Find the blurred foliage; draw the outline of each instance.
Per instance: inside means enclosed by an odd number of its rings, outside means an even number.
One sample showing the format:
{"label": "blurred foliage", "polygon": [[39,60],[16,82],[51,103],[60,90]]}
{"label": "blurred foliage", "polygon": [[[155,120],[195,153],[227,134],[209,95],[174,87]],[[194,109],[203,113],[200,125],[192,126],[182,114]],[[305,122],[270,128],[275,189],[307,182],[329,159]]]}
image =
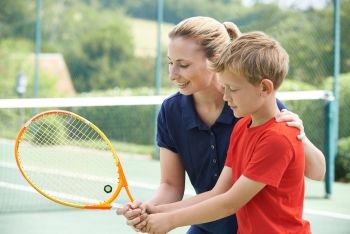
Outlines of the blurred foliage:
{"label": "blurred foliage", "polygon": [[341,26],[341,55],[340,53],[341,59],[341,64],[340,68],[342,73],[345,72],[350,72],[350,39],[349,35],[350,27],[350,13],[349,15],[350,9],[350,0],[341,0],[341,10],[340,14]]}
{"label": "blurred foliage", "polygon": [[338,181],[346,182],[350,182],[350,137],[346,137],[348,138],[341,138],[338,143],[338,152],[337,156],[335,160],[335,169],[336,167],[335,174],[335,180]]}
{"label": "blurred foliage", "polygon": [[[48,0],[42,2],[42,53],[62,53],[66,61],[75,87],[78,92],[88,92],[94,90],[102,90],[114,87],[135,87],[146,86],[151,87],[155,85],[155,58],[145,57],[137,57],[134,52],[138,42],[147,40],[147,38],[134,38],[129,21],[129,16],[153,20],[157,20],[157,1],[153,0]],[[274,0],[267,5],[256,0],[254,5],[247,7],[241,5],[241,0],[222,0],[218,1],[204,0],[195,0],[189,5],[187,1],[167,0],[164,4],[164,22],[177,23],[184,18],[196,15],[206,15],[216,18],[221,21],[233,21],[245,32],[253,30],[259,30],[267,32],[279,40],[289,53],[291,62],[290,66],[289,79],[317,85],[326,77],[331,76],[333,71],[332,37],[333,33],[333,8],[329,1],[327,7],[320,9],[307,8],[302,10],[296,7],[280,8]],[[26,39],[34,43],[35,17],[35,1],[26,1],[16,0],[10,1],[0,0],[0,40],[17,40]],[[350,40],[346,33],[342,33],[342,68],[342,72],[350,71]],[[350,23],[350,0],[342,0],[341,7],[342,32],[348,31]],[[170,85],[167,79],[167,64],[163,62],[162,86]],[[12,78],[16,74],[7,74]]]}
{"label": "blurred foliage", "polygon": [[[0,40],[0,57],[2,58],[0,61],[0,97],[5,98],[16,97],[16,79],[20,72],[23,72],[27,77],[27,81],[28,83],[25,96],[29,97],[33,96],[33,83],[31,77],[34,77],[34,54],[30,52],[33,50],[33,46],[32,42],[26,39],[20,39],[15,40],[9,39]],[[41,95],[45,97],[58,95],[55,88],[57,79],[51,74],[43,72],[41,73],[42,78],[39,87]]]}
{"label": "blurred foliage", "polygon": [[4,0],[0,0],[0,37],[1,39],[10,37],[23,38],[33,39],[34,32],[35,28],[33,25],[35,24],[35,14],[33,14],[35,11],[35,1],[12,0],[10,1]]}
{"label": "blurred foliage", "polygon": [[[340,75],[339,80],[339,138],[350,137],[350,126],[349,122],[350,110],[350,73],[348,73]],[[333,81],[333,77],[328,77],[324,82],[321,87],[322,89],[331,90],[332,90]]]}

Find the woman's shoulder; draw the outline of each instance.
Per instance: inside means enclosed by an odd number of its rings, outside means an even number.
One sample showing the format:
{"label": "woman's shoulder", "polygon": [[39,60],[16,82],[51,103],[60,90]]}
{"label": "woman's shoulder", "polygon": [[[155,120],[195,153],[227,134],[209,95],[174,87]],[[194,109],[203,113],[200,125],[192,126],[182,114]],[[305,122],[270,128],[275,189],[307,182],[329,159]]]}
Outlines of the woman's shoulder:
{"label": "woman's shoulder", "polygon": [[175,93],[170,95],[163,100],[163,104],[170,104],[175,102],[175,103],[179,101],[183,95],[181,93],[177,92]]}
{"label": "woman's shoulder", "polygon": [[184,95],[179,92],[176,93],[171,95],[163,100],[162,107],[163,108],[179,108],[185,105],[189,102],[190,97]]}

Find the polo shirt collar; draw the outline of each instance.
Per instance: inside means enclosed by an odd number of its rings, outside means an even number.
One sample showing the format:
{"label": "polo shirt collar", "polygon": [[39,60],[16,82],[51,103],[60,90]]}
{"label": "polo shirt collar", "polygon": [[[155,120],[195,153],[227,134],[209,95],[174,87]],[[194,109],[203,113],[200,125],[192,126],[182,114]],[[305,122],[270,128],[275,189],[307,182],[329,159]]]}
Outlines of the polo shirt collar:
{"label": "polo shirt collar", "polygon": [[229,106],[228,106],[227,102],[225,102],[223,110],[216,122],[222,123],[225,124],[231,124],[233,123],[235,118],[233,112]]}
{"label": "polo shirt collar", "polygon": [[[202,130],[206,130],[209,128],[202,121],[195,110],[193,96],[191,95],[182,95],[181,101],[182,115],[182,120],[187,129],[195,128],[196,127]],[[216,121],[214,125],[217,123],[229,124],[233,124],[234,116],[231,109],[229,107],[225,101],[225,103],[224,107],[219,117]]]}

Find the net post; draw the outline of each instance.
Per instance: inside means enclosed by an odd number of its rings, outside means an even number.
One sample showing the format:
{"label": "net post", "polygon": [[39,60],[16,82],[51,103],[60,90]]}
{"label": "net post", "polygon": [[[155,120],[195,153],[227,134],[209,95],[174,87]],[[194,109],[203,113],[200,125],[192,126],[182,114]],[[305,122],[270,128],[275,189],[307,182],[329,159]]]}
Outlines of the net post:
{"label": "net post", "polygon": [[[164,10],[164,5],[163,0],[158,0],[157,3],[157,48],[156,69],[156,95],[160,95],[161,83],[162,69],[161,71],[162,63],[162,41],[161,39],[162,31],[161,32],[162,27]],[[154,152],[152,156],[152,158],[158,160],[159,158],[159,148],[157,145],[156,137],[157,131],[157,118],[160,107],[159,105],[156,105],[155,109],[154,128]]]}
{"label": "net post", "polygon": [[325,198],[329,198],[331,197],[334,178],[334,172],[335,150],[336,147],[335,142],[335,136],[333,127],[334,123],[334,100],[333,100],[326,102],[325,109],[326,122],[325,145],[326,169],[325,180]]}
{"label": "net post", "polygon": [[333,11],[333,19],[334,34],[333,38],[334,42],[333,46],[334,58],[334,63],[333,86],[333,93],[334,97],[333,100],[327,103],[327,111],[326,116],[327,120],[327,133],[328,137],[326,140],[326,150],[327,148],[326,157],[326,181],[325,185],[326,193],[326,198],[330,198],[332,193],[332,185],[334,181],[335,159],[338,150],[337,146],[338,140],[339,118],[339,84],[340,62],[340,0],[334,0],[333,3],[334,10]]}
{"label": "net post", "polygon": [[[35,61],[34,80],[34,97],[37,98],[39,97],[39,78],[40,80],[39,73],[40,60],[41,42],[41,25],[42,15],[41,17],[42,12],[41,7],[42,9],[42,1],[40,0],[36,0],[36,18],[35,37]],[[33,114],[35,114],[39,111],[37,109],[33,109]]]}

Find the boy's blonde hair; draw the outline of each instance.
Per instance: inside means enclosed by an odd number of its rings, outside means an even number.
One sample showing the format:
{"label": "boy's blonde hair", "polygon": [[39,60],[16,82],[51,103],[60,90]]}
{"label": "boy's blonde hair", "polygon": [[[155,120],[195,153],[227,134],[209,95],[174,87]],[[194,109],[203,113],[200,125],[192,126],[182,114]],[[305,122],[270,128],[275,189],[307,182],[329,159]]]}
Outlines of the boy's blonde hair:
{"label": "boy's blonde hair", "polygon": [[202,48],[207,58],[210,59],[221,53],[232,40],[237,38],[241,34],[238,28],[234,23],[230,22],[221,23],[213,18],[201,16],[197,16],[195,17],[191,17],[184,20],[177,24],[169,33],[169,38],[172,39],[178,37],[183,37],[187,39],[195,39],[199,44]]}
{"label": "boy's blonde hair", "polygon": [[212,64],[213,69],[218,72],[222,72],[225,70],[246,77],[251,84],[258,84],[263,79],[268,79],[272,81],[274,85],[274,89],[278,89],[288,72],[289,57],[287,53],[277,41],[262,32],[251,32],[242,35],[227,46],[219,59]]}

